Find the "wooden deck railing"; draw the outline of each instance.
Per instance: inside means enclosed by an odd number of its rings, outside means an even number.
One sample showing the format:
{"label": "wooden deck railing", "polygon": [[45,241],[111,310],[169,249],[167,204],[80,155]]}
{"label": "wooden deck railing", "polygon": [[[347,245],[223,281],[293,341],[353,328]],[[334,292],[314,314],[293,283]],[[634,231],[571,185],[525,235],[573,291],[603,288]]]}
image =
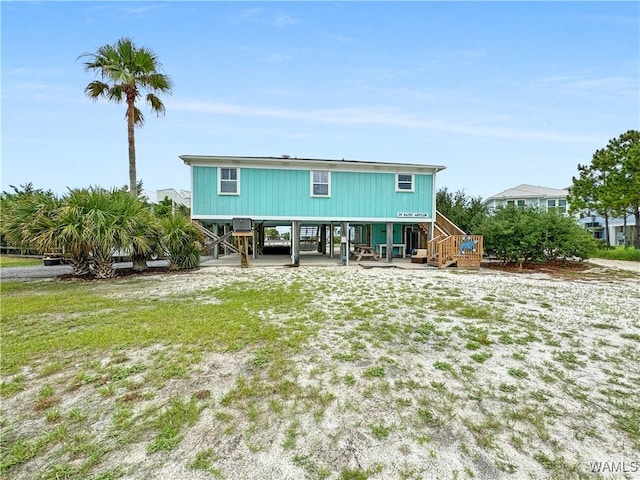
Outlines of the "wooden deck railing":
{"label": "wooden deck railing", "polygon": [[438,244],[446,237],[442,235],[437,235],[432,239],[427,242],[427,262],[431,262],[435,261],[438,257]]}
{"label": "wooden deck railing", "polygon": [[428,248],[429,258],[431,259],[432,250],[435,255],[434,261],[440,269],[457,262],[458,266],[463,267],[480,267],[480,263],[483,255],[483,237],[479,235],[452,235],[441,239],[435,238],[429,243],[433,243]]}

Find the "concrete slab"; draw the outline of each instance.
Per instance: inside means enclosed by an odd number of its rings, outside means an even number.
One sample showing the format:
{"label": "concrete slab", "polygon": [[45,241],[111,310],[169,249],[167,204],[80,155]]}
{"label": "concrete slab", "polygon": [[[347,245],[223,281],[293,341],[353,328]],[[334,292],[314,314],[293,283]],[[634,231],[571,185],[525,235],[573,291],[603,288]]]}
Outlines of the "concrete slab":
{"label": "concrete slab", "polygon": [[[351,260],[349,262],[349,267],[358,266],[364,268],[399,268],[417,270],[421,270],[435,268],[425,264],[416,264],[411,262],[409,257],[405,258],[394,258],[390,264],[384,260],[372,261],[370,260],[358,262]],[[338,266],[343,265],[338,251],[332,259],[329,255],[324,255],[317,252],[300,252],[300,267],[309,266]],[[265,266],[275,266],[290,267],[292,263],[290,255],[259,255],[254,259],[249,257],[249,268]],[[201,268],[224,266],[236,266],[240,269],[240,256],[234,253],[220,257],[216,260],[211,257],[201,257]]]}

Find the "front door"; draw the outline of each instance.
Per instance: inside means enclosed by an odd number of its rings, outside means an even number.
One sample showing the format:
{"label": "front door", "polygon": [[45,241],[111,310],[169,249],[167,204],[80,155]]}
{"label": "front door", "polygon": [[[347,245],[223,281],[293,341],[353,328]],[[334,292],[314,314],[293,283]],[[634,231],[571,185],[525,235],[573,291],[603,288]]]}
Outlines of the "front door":
{"label": "front door", "polygon": [[420,240],[420,231],[411,226],[405,226],[405,236],[406,240],[405,244],[406,248],[406,253],[410,255],[416,249],[420,248],[419,242]]}

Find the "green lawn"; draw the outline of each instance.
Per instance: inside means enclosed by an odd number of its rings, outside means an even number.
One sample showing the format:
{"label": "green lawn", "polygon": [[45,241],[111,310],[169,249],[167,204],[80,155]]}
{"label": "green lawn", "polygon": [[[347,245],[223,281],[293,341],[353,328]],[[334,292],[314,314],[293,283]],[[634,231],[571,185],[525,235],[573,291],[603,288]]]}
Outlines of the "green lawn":
{"label": "green lawn", "polygon": [[15,256],[0,255],[0,268],[11,267],[37,266],[36,265],[42,266],[43,264],[42,260],[38,258],[17,257]]}
{"label": "green lawn", "polygon": [[136,288],[136,280],[99,285],[58,282],[54,283],[6,282],[0,283],[2,298],[3,355],[1,361],[1,372],[14,373],[29,362],[36,362],[54,355],[58,356],[95,355],[121,345],[135,349],[154,344],[184,344],[198,347],[203,345],[210,349],[235,350],[245,345],[266,342],[279,350],[291,336],[305,335],[303,325],[290,324],[278,326],[261,324],[259,312],[268,311],[275,315],[300,308],[310,299],[297,285],[279,286],[228,284],[223,288],[206,290],[200,294],[219,299],[216,303],[199,302],[192,296],[168,296],[159,301],[155,298],[130,298],[121,289]]}
{"label": "green lawn", "polygon": [[600,249],[592,256],[595,258],[599,258],[615,260],[636,261],[640,262],[640,250],[632,247],[626,247],[619,246],[609,249]]}

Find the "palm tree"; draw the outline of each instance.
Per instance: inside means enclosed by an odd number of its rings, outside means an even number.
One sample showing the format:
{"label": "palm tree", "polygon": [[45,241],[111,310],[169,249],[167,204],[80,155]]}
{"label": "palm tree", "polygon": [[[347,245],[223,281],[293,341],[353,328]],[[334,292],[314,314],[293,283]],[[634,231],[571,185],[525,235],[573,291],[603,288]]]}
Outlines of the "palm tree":
{"label": "palm tree", "polygon": [[144,117],[141,111],[137,108],[136,103],[141,97],[143,91],[147,91],[145,99],[151,108],[158,116],[165,112],[165,108],[157,93],[170,94],[173,84],[169,76],[159,71],[162,67],[155,53],[150,49],[143,47],[137,48],[129,37],[123,37],[114,44],[107,44],[100,47],[96,53],[84,53],[77,58],[87,57],[91,60],[84,63],[85,71],[94,71],[101,79],[90,82],[85,89],[85,93],[96,102],[101,97],[120,104],[124,100],[127,105],[126,117],[128,130],[129,186],[132,195],[137,196],[136,162],[134,129],[135,125],[142,126],[144,122]]}

